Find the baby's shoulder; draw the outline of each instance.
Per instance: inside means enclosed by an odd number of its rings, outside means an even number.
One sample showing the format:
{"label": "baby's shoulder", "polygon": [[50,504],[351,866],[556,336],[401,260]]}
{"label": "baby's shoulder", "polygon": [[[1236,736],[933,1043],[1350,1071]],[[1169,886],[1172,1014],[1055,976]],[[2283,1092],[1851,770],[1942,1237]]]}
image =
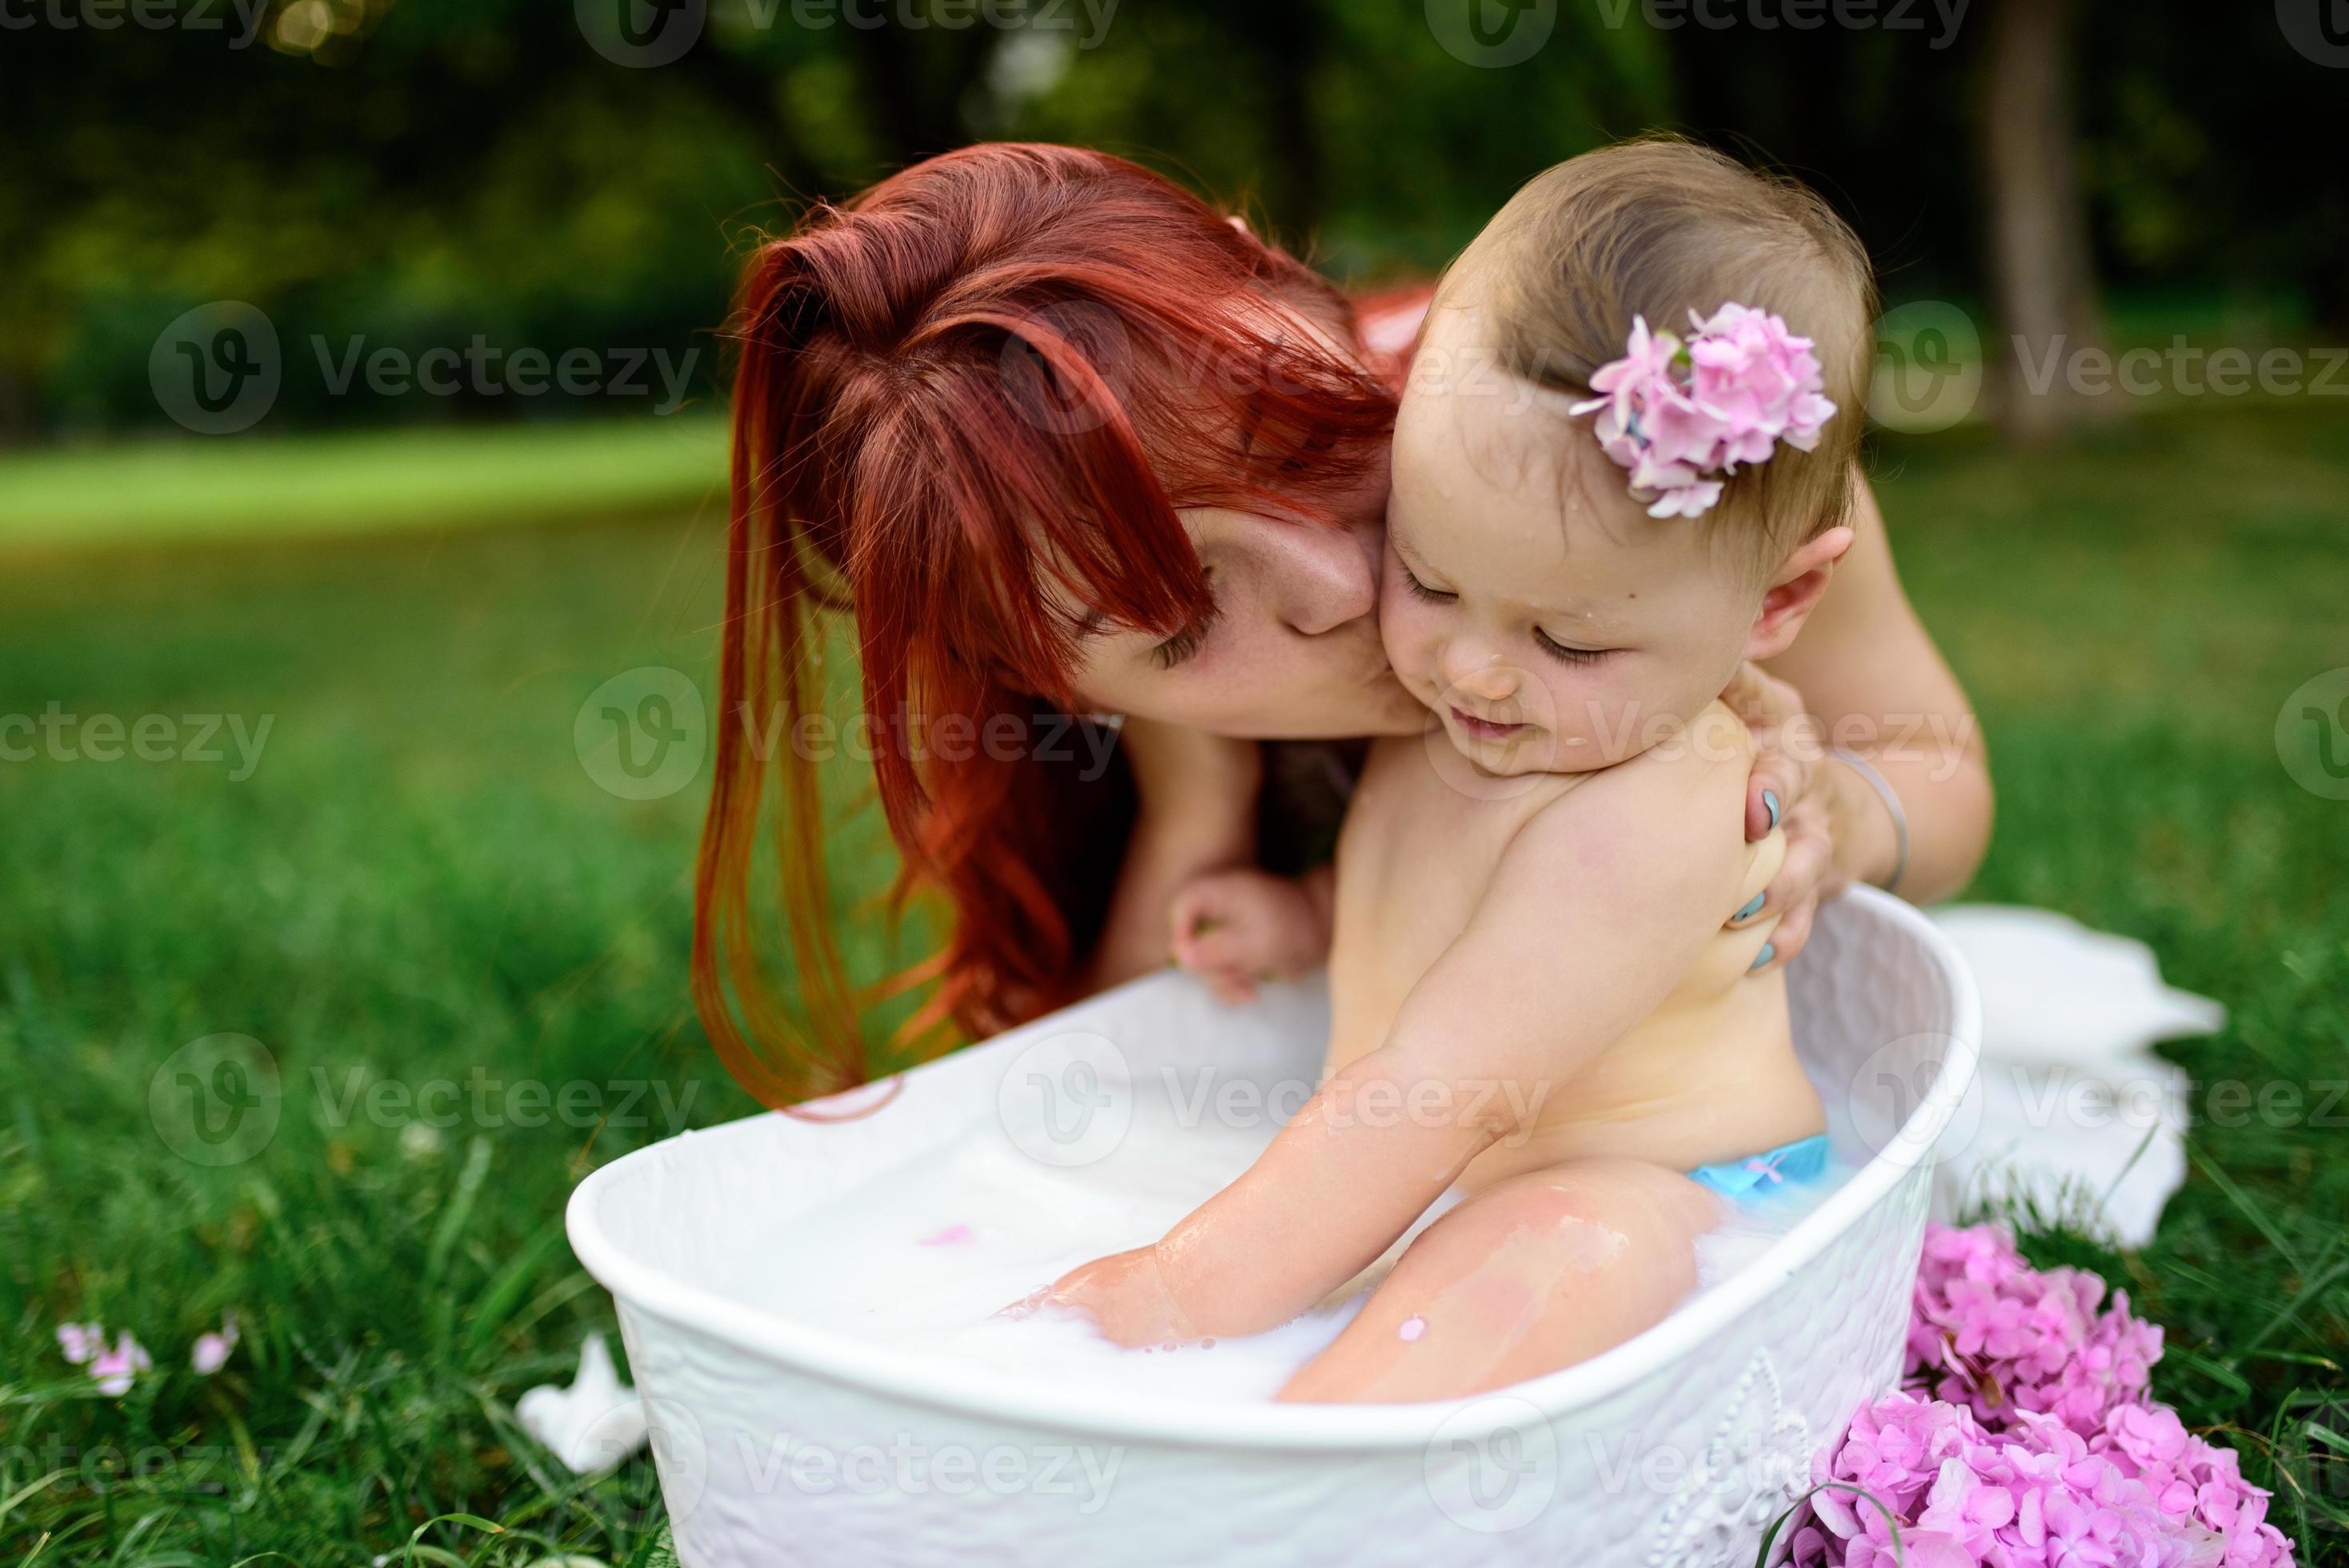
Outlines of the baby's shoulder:
{"label": "baby's shoulder", "polygon": [[1658,843],[1682,843],[1714,837],[1705,828],[1715,821],[1732,824],[1742,840],[1743,797],[1756,751],[1749,729],[1733,710],[1716,699],[1688,721],[1669,727],[1647,748],[1620,762],[1579,777],[1578,788],[1547,795],[1526,818],[1518,835],[1519,850],[1587,857],[1590,853],[1655,852]]}

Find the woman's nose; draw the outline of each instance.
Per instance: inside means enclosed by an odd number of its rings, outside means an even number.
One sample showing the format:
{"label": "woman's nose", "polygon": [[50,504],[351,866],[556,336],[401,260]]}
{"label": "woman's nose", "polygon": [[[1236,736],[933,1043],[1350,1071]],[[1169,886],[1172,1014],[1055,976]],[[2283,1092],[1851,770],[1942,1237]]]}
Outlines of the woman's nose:
{"label": "woman's nose", "polygon": [[1275,523],[1279,615],[1294,630],[1308,636],[1326,633],[1371,614],[1376,606],[1375,568],[1361,540],[1349,529],[1317,526],[1310,523]]}

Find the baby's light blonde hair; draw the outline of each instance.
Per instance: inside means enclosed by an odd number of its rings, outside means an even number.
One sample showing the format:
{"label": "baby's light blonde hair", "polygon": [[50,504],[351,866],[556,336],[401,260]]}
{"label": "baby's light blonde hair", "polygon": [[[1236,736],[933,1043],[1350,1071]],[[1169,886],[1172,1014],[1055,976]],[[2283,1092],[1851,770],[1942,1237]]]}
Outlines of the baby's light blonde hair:
{"label": "baby's light blonde hair", "polygon": [[1472,272],[1485,284],[1493,348],[1505,369],[1538,385],[1584,397],[1599,366],[1623,356],[1635,316],[1686,339],[1692,313],[1709,318],[1727,300],[1781,315],[1795,334],[1813,339],[1827,396],[1837,410],[1810,453],[1781,444],[1767,462],[1740,468],[1710,515],[1738,528],[1760,555],[1784,552],[1845,520],[1855,500],[1854,475],[1874,354],[1875,282],[1866,251],[1849,227],[1809,188],[1792,179],[1759,172],[1713,150],[1678,139],[1647,138],[1589,152],[1557,165],[1526,183],[1479,236],[1454,272]]}

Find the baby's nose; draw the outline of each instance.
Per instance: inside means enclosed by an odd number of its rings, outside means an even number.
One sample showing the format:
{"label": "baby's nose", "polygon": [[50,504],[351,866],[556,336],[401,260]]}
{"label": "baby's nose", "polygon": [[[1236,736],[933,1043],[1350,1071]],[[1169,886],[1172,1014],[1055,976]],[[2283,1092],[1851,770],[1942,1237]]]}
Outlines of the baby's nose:
{"label": "baby's nose", "polygon": [[1502,702],[1514,696],[1518,688],[1517,672],[1495,655],[1489,658],[1472,660],[1455,660],[1450,673],[1454,688],[1469,696],[1486,702]]}

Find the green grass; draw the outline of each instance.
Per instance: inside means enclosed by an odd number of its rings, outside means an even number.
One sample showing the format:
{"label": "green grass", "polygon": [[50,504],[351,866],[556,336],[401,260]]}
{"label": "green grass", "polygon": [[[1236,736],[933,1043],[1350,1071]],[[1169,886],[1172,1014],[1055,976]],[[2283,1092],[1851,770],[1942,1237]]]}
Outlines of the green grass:
{"label": "green grass", "polygon": [[616,516],[688,506],[723,489],[726,428],[723,419],[689,413],[672,418],[510,427],[457,427],[292,438],[175,438],[130,447],[72,448],[0,454],[0,549],[365,533],[594,515]]}
{"label": "green grass", "polygon": [[[750,1109],[710,1058],[684,997],[689,861],[703,781],[658,800],[624,801],[598,788],[574,746],[580,704],[605,679],[640,665],[671,665],[708,686],[722,530],[708,511],[534,528],[292,537],[353,520],[306,515],[294,479],[182,502],[209,530],[257,507],[255,538],[75,551],[106,521],[102,508],[56,523],[1,481],[10,516],[48,541],[0,566],[0,714],[232,715],[273,725],[248,779],[224,761],[0,761],[0,1561],[111,1564],[270,1561],[346,1568],[422,1534],[442,1561],[530,1563],[556,1545],[619,1564],[647,1551],[661,1515],[648,1467],[576,1482],[513,1426],[510,1402],[529,1384],[566,1377],[581,1335],[611,1328],[610,1309],[560,1242],[561,1204],[579,1172],[657,1136]],[[2279,766],[2271,729],[2287,692],[2349,659],[2349,454],[2323,409],[2248,405],[2104,429],[2071,451],[2013,457],[1973,429],[1889,445],[1878,466],[1910,590],[1977,698],[2001,788],[2000,835],[1974,896],[2048,905],[2152,943],[2171,979],[2230,1005],[2228,1032],[2174,1052],[2199,1080],[2298,1085],[2303,1114],[2196,1129],[2197,1173],[2145,1253],[2117,1258],[2056,1227],[2033,1235],[2035,1255],[2096,1265],[2170,1332],[2156,1390],[2239,1446],[2309,1563],[2349,1561],[2301,1502],[2307,1418],[2349,1395],[2349,1170],[2337,1129],[2313,1124],[2321,1086],[2349,1078],[2349,809],[2304,792]],[[202,1166],[173,1154],[150,1113],[150,1085],[172,1050],[224,1031],[263,1042],[285,1091],[274,1139],[243,1164]],[[345,1106],[353,1088],[475,1077],[636,1099],[647,1126],[493,1125],[471,1109],[435,1138]],[[125,1399],[102,1398],[57,1354],[55,1326],[94,1318],[135,1331],[159,1365]],[[886,870],[869,811],[841,839],[842,912],[866,974],[887,963],[862,900]],[[189,1344],[233,1306],[244,1339],[220,1377],[190,1374]],[[130,507],[132,535],[174,521],[169,484]],[[285,477],[336,465],[295,446],[266,455]],[[577,505],[613,511],[584,479]]]}

